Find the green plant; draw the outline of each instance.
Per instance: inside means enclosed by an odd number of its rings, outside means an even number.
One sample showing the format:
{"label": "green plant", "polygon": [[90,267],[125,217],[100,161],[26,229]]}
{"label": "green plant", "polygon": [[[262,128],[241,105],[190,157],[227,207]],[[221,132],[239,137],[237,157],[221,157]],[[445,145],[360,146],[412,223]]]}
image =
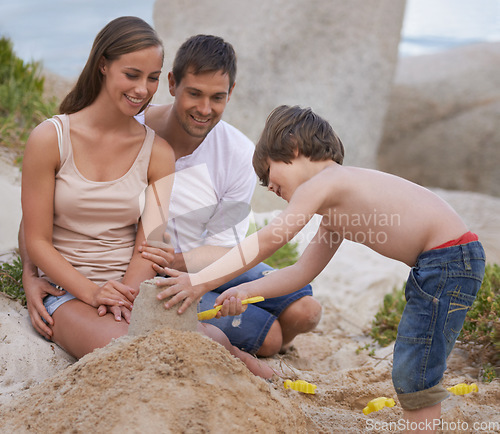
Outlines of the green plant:
{"label": "green plant", "polygon": [[392,293],[385,295],[382,306],[377,313],[372,323],[372,327],[369,333],[373,340],[382,346],[387,346],[396,339],[398,325],[400,321],[406,302],[404,295],[405,289],[405,283],[401,289],[393,288]]}
{"label": "green plant", "polygon": [[468,347],[476,353],[481,363],[491,364],[493,366],[500,367],[500,265],[495,264],[488,264],[485,270],[485,274],[481,288],[468,314],[458,340],[460,345]]}
{"label": "green plant", "polygon": [[33,61],[26,63],[15,55],[12,42],[3,36],[0,40],[0,145],[11,149],[19,158],[22,154],[25,143],[31,130],[40,122],[56,113],[57,108],[55,98],[45,102],[43,95],[44,78],[41,74],[41,64]]}
{"label": "green plant", "polygon": [[20,258],[17,254],[11,263],[5,262],[0,264],[0,291],[7,295],[7,296],[20,302],[24,307],[26,304],[26,299],[22,283],[22,263]]}
{"label": "green plant", "polygon": [[[289,242],[278,250],[275,253],[265,260],[263,262],[270,266],[274,268],[283,268],[293,264],[297,261],[299,257],[298,246],[298,242]],[[261,227],[251,221],[249,228],[247,232],[247,236],[252,233],[258,231]],[[268,222],[266,219],[264,223],[266,226]]]}
{"label": "green plant", "polygon": [[[485,382],[497,377],[500,366],[500,266],[496,264],[487,264],[482,285],[475,300],[468,313],[461,332],[457,341],[457,346],[465,347],[483,367],[483,377]],[[406,302],[404,296],[405,285],[400,289],[394,288],[392,293],[385,296],[383,303],[373,321],[369,334],[375,342],[382,346],[388,345],[396,339],[398,325]]]}
{"label": "green plant", "polygon": [[489,363],[485,364],[485,366],[484,364],[480,373],[480,376],[483,382],[489,383],[499,377],[497,374],[497,369]]}

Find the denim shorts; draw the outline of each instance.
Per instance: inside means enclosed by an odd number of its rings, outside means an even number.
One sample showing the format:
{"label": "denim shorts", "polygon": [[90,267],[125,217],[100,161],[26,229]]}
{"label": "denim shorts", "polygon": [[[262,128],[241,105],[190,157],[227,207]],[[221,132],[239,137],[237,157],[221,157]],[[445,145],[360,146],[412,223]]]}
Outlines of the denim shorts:
{"label": "denim shorts", "polygon": [[[256,353],[262,345],[272,324],[283,311],[292,303],[305,296],[312,296],[312,290],[311,285],[307,285],[296,292],[278,297],[267,299],[261,302],[253,304],[249,304],[245,312],[238,316],[227,316],[202,322],[213,324],[224,332],[230,340],[231,344],[243,350],[252,354]],[[273,271],[273,268],[263,263],[258,264],[258,265],[223,285],[213,291],[209,292],[202,297],[198,307],[199,311],[207,310],[213,308],[215,300],[221,293],[230,288],[240,284],[256,280]]]}
{"label": "denim shorts", "polygon": [[411,269],[405,291],[407,303],[400,322],[395,346],[392,376],[394,386],[403,409],[412,410],[432,406],[446,399],[449,395],[441,383],[446,366],[446,361],[462,328],[466,316],[481,286],[485,268],[485,254],[480,241],[474,241],[466,244],[427,251],[418,256],[416,265]]}
{"label": "denim shorts", "polygon": [[[56,309],[66,302],[71,300],[75,298],[73,295],[66,291],[67,292],[60,296],[47,295],[43,300],[43,303],[46,309],[50,316],[52,316]],[[58,289],[62,290],[64,289],[52,283],[50,284]]]}

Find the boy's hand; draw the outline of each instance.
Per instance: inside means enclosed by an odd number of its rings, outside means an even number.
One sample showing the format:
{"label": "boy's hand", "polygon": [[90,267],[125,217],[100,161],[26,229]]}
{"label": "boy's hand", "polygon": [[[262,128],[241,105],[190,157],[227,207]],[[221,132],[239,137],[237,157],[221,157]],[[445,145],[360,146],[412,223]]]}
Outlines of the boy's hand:
{"label": "boy's hand", "polygon": [[190,274],[166,267],[163,269],[171,277],[165,278],[155,278],[156,284],[159,287],[168,287],[156,296],[160,300],[171,297],[165,304],[165,308],[168,309],[177,304],[182,302],[181,306],[178,310],[178,314],[182,314],[193,302],[197,302],[206,291],[204,291],[202,285],[192,286],[189,275]]}
{"label": "boy's hand", "polygon": [[217,315],[217,318],[230,315],[234,316],[238,315],[242,313],[247,309],[247,305],[242,305],[241,301],[251,297],[245,288],[246,284],[242,284],[235,287],[229,289],[225,291],[215,299],[214,307],[219,305],[223,306]]}
{"label": "boy's hand", "polygon": [[225,298],[222,304],[222,309],[217,313],[216,318],[219,318],[223,316],[236,316],[242,314],[247,309],[248,305],[244,305],[241,303],[242,299],[235,297]]}

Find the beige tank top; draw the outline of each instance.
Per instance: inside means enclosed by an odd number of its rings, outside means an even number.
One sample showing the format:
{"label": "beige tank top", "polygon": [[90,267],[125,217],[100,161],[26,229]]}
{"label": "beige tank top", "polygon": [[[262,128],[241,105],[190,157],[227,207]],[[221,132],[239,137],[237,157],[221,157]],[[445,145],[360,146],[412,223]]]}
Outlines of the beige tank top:
{"label": "beige tank top", "polygon": [[147,174],[155,132],[146,126],[146,136],[139,154],[127,173],[118,179],[106,182],[97,182],[86,179],[78,170],[74,161],[70,133],[69,116],[61,115],[48,120],[57,127],[61,165],[56,175],[54,205],[53,245],[73,266],[77,270],[96,284],[101,285],[109,280],[121,280],[124,275],[132,256],[135,241],[136,227],[142,211],[140,199],[148,184]]}

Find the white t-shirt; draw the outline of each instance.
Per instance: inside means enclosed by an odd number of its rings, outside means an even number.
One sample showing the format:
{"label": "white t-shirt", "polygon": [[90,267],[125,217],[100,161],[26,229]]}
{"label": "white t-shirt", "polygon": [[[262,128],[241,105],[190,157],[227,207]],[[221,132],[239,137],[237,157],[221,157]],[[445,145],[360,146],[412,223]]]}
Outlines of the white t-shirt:
{"label": "white t-shirt", "polygon": [[[250,203],[256,184],[256,176],[252,164],[254,145],[241,131],[221,120],[210,132],[204,140],[192,154],[179,158],[175,164],[176,173],[169,207],[167,232],[171,235],[171,241],[174,245],[176,252],[186,252],[196,247],[207,245],[233,247],[244,238],[248,229],[250,213]],[[140,122],[144,123],[144,115],[136,116]]]}

